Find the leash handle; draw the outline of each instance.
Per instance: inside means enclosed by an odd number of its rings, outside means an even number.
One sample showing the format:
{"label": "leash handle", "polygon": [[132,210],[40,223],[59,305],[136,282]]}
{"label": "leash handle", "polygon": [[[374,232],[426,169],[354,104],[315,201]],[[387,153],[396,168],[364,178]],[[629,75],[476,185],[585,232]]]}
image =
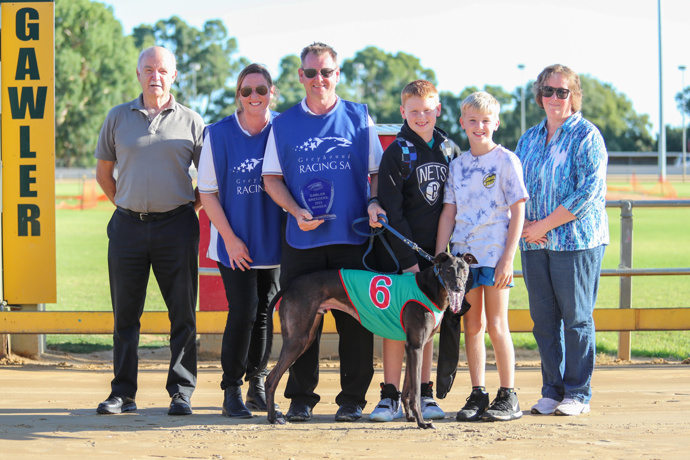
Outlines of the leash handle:
{"label": "leash handle", "polygon": [[[352,226],[352,230],[359,235],[369,237],[369,242],[368,246],[362,257],[362,265],[369,271],[385,274],[397,274],[400,269],[400,264],[388,242],[382,235],[385,230],[384,228],[378,228],[368,227],[368,232],[363,232],[357,229],[356,225],[363,222],[369,222],[368,216],[363,218],[359,218],[353,221]],[[372,269],[366,262],[367,257],[373,249],[374,240],[376,236],[380,236],[381,240],[389,255],[390,255],[396,266],[395,271],[387,272]],[[379,218],[383,217],[385,220],[385,215],[379,215]]]}

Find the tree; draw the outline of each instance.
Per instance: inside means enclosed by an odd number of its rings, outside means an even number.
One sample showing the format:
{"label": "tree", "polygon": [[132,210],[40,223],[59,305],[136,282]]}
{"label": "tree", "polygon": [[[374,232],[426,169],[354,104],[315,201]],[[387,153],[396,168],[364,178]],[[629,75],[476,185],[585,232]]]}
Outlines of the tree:
{"label": "tree", "polygon": [[[522,134],[521,129],[521,108],[522,88],[516,88],[510,96],[511,102],[500,100],[502,108],[501,113],[501,123],[497,132],[494,138],[496,142],[501,144],[512,151],[516,150],[518,141]],[[528,82],[524,88],[525,100],[525,128],[526,130],[540,123],[545,118],[545,112],[537,105],[532,92],[532,82]]]}
{"label": "tree", "polygon": [[677,108],[682,112],[684,111],[686,115],[690,115],[690,87],[686,87],[680,92],[676,94],[675,99],[677,104]]}
{"label": "tree", "polygon": [[653,149],[654,141],[649,132],[651,125],[648,115],[639,115],[634,111],[631,101],[624,95],[616,91],[610,83],[602,83],[589,75],[584,75],[580,77],[583,93],[583,101],[582,114],[599,128],[609,151],[649,151]]}
{"label": "tree", "polygon": [[[498,130],[493,135],[494,142],[514,151],[521,134],[520,129],[520,100],[521,94],[518,88],[513,94],[509,93],[499,86],[486,85],[481,91],[486,91],[497,99],[501,106],[499,117],[500,123]],[[466,135],[459,122],[462,101],[472,93],[480,90],[478,87],[467,87],[457,96],[448,92],[442,92],[440,96],[442,107],[442,114],[437,122],[438,126],[448,133],[451,138],[460,146],[463,151],[469,149],[469,143]],[[529,127],[540,122],[544,115],[543,110],[539,108],[533,98],[528,98],[530,91],[525,91],[526,101],[526,126]]]}
{"label": "tree", "polygon": [[121,24],[115,19],[111,8],[88,0],[58,0],[55,6],[55,77],[56,165],[68,167],[93,165],[95,161],[93,156],[101,126],[110,108],[135,98],[141,89],[135,75],[136,52],[131,37],[124,36]]}
{"label": "tree", "polygon": [[304,97],[304,88],[299,79],[298,70],[301,66],[301,62],[299,57],[295,55],[289,55],[282,58],[279,65],[280,69],[280,73],[278,77],[274,79],[274,85],[278,88],[279,94],[275,110],[279,112],[283,112],[297,103]]}
{"label": "tree", "polygon": [[154,26],[142,25],[133,30],[135,45],[141,49],[155,44],[167,48],[176,56],[178,75],[173,89],[176,100],[195,109],[208,121],[215,121],[232,112],[229,106],[234,102],[234,89],[229,86],[230,82],[248,62],[245,58],[235,57],[237,50],[237,39],[228,36],[227,30],[221,20],[208,20],[201,30],[191,26],[177,16],[173,16],[169,19],[158,21]]}
{"label": "tree", "polygon": [[399,52],[394,55],[375,47],[371,46],[356,53],[355,58],[345,60],[341,66],[341,76],[343,80],[341,94],[359,102],[368,104],[370,114],[376,123],[401,123],[400,106],[400,94],[404,86],[413,80],[424,79],[436,83],[434,72],[430,69],[423,68],[418,58],[406,53]]}
{"label": "tree", "polygon": [[461,94],[456,95],[450,92],[445,91],[439,93],[441,105],[441,115],[437,120],[436,125],[447,133],[451,139],[459,145],[464,152],[468,147],[467,139],[459,122],[461,103],[463,99]]}

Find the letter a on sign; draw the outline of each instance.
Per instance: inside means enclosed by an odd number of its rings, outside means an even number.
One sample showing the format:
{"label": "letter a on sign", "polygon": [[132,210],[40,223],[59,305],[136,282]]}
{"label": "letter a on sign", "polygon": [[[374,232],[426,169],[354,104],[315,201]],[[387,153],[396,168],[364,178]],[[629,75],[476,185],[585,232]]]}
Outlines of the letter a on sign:
{"label": "letter a on sign", "polygon": [[0,0],[1,29],[0,34],[2,110],[1,126],[2,190],[2,262],[3,282],[1,291],[5,300],[11,304],[56,303],[55,218],[55,136],[54,103],[54,1],[11,1]]}

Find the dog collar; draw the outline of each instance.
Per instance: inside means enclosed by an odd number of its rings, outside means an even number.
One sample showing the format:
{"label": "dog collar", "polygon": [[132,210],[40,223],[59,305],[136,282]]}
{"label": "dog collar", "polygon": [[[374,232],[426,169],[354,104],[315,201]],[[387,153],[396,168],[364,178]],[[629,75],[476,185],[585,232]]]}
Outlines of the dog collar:
{"label": "dog collar", "polygon": [[439,271],[437,266],[434,266],[434,273],[437,278],[442,286],[446,291],[449,296],[448,290],[445,284],[445,283],[440,275],[440,271]]}

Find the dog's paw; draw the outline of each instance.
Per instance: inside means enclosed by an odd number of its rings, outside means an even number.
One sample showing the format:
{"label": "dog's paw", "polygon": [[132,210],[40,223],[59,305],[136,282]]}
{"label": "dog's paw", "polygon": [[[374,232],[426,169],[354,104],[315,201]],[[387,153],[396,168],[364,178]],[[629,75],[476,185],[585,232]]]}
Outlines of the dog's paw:
{"label": "dog's paw", "polygon": [[436,428],[432,422],[418,422],[418,427],[421,429],[436,429]]}
{"label": "dog's paw", "polygon": [[286,421],[282,412],[280,411],[276,411],[274,416],[273,421],[269,415],[268,419],[269,423],[273,424],[284,425],[286,424]]}

